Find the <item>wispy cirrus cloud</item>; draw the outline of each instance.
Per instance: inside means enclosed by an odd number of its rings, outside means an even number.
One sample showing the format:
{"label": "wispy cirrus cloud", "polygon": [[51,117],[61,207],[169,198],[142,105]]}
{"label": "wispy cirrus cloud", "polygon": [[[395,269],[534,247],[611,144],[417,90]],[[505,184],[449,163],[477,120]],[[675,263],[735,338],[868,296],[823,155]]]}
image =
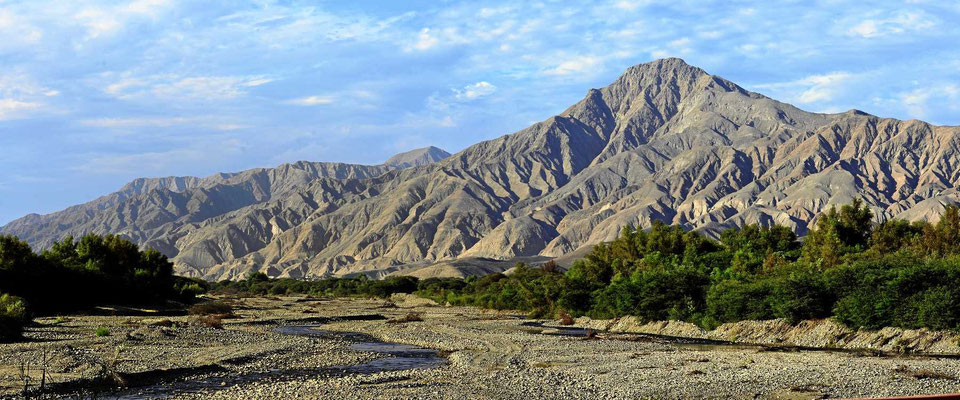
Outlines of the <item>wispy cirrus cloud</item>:
{"label": "wispy cirrus cloud", "polygon": [[481,81],[466,86],[462,89],[453,89],[456,98],[463,100],[471,100],[491,95],[496,91],[497,87],[485,81]]}
{"label": "wispy cirrus cloud", "polygon": [[309,96],[288,100],[283,103],[288,104],[302,106],[314,106],[332,104],[336,100],[331,96],[315,96]]}
{"label": "wispy cirrus cloud", "polygon": [[229,131],[249,128],[252,126],[210,117],[125,117],[121,118],[99,118],[80,120],[79,123],[84,126],[91,127],[129,130],[143,128],[149,128],[181,126],[189,126],[201,129],[206,129],[222,131]]}
{"label": "wispy cirrus cloud", "polygon": [[60,91],[37,84],[32,77],[24,73],[17,73],[13,74],[0,75],[0,121],[27,118],[43,112],[50,110],[49,100],[60,95]]}
{"label": "wispy cirrus cloud", "polygon": [[229,100],[244,96],[250,88],[266,84],[273,80],[262,76],[183,76],[175,74],[167,74],[138,77],[128,76],[108,84],[104,87],[103,91],[108,94],[124,100],[148,98],[154,99],[209,100]]}
{"label": "wispy cirrus cloud", "polygon": [[912,11],[898,10],[885,17],[871,17],[858,22],[847,30],[847,35],[865,38],[872,38],[897,34],[903,34],[913,32],[921,32],[935,27],[939,23],[938,19],[922,11]]}
{"label": "wispy cirrus cloud", "polygon": [[752,85],[751,89],[767,93],[782,100],[795,103],[799,105],[809,105],[813,104],[820,105],[815,111],[837,111],[829,105],[839,96],[843,95],[849,83],[861,77],[852,73],[843,71],[829,72],[831,73],[809,75],[793,81],[758,84]]}

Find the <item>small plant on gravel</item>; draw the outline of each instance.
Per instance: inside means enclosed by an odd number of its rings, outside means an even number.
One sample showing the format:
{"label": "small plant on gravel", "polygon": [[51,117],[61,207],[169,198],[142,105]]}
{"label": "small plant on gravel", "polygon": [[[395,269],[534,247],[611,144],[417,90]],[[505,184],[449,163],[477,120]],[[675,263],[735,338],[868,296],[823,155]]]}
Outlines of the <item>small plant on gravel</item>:
{"label": "small plant on gravel", "polygon": [[233,311],[233,307],[228,303],[221,301],[208,301],[192,305],[188,310],[189,315],[224,315],[222,316],[232,315]]}
{"label": "small plant on gravel", "polygon": [[573,325],[574,323],[574,318],[567,312],[561,309],[558,313],[559,320],[559,324],[562,325],[566,326]]}
{"label": "small plant on gravel", "polygon": [[108,336],[111,334],[109,329],[105,327],[99,327],[95,332],[96,336],[99,337],[103,337]]}
{"label": "small plant on gravel", "polygon": [[95,373],[96,379],[111,382],[116,385],[122,387],[126,387],[128,383],[123,373],[120,372],[119,367],[124,360],[120,357],[123,350],[123,346],[119,346],[114,349],[112,356],[105,356],[103,357],[92,355],[85,357],[87,362],[99,368],[99,370]]}
{"label": "small plant on gravel", "polygon": [[57,316],[53,322],[51,323],[54,325],[59,325],[64,323],[71,322],[71,319],[63,316]]}
{"label": "small plant on gravel", "polygon": [[420,313],[411,312],[403,316],[386,321],[389,323],[403,323],[419,321],[424,321]]}
{"label": "small plant on gravel", "polygon": [[394,302],[387,300],[379,306],[377,307],[380,308],[397,308],[397,306]]}
{"label": "small plant on gravel", "polygon": [[955,376],[945,373],[926,369],[914,370],[911,369],[905,365],[899,365],[894,371],[920,380],[927,379],[934,379],[957,380]]}
{"label": "small plant on gravel", "polygon": [[149,324],[150,326],[167,327],[174,327],[176,324],[172,321],[168,319],[163,319],[158,321],[152,322]]}
{"label": "small plant on gravel", "polygon": [[222,319],[221,315],[205,315],[197,317],[194,321],[197,325],[215,329],[223,329]]}

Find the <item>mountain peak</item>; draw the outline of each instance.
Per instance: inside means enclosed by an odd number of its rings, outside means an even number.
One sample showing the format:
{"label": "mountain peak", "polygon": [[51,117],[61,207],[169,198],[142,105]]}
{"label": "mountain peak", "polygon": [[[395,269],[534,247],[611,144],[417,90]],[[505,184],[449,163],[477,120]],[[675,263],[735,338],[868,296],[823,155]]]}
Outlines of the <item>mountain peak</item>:
{"label": "mountain peak", "polygon": [[385,161],[384,165],[400,168],[409,168],[433,163],[444,159],[450,156],[451,154],[435,146],[427,146],[429,147],[420,148],[397,154]]}
{"label": "mountain peak", "polygon": [[679,73],[687,72],[694,73],[698,75],[708,73],[697,67],[686,63],[683,59],[674,57],[659,59],[635,65],[626,70],[625,74],[635,73],[667,75],[675,75]]}

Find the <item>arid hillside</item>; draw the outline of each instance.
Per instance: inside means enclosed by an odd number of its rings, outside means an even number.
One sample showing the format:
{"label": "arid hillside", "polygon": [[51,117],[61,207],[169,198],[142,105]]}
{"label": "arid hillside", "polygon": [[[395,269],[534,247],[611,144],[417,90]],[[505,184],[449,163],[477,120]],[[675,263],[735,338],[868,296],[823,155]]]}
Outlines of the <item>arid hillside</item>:
{"label": "arid hillside", "polygon": [[31,215],[9,223],[0,232],[19,236],[42,249],[65,235],[89,233],[120,233],[143,245],[155,247],[174,259],[180,274],[216,279],[243,277],[250,271],[263,271],[272,276],[315,277],[363,272],[373,275],[404,272],[436,264],[455,265],[457,260],[505,260],[520,257],[558,257],[598,242],[612,240],[623,225],[648,226],[656,219],[712,234],[727,227],[753,223],[786,225],[803,235],[819,212],[857,197],[867,202],[878,218],[937,219],[945,204],[957,203],[960,180],[960,128],[876,117],[856,110],[835,114],[811,113],[752,92],[673,57],[631,67],[607,87],[589,90],[585,98],[556,116],[509,135],[482,142],[449,157],[442,150],[426,149],[405,154],[381,166],[305,162],[203,178],[140,179],[105,197],[49,215]]}

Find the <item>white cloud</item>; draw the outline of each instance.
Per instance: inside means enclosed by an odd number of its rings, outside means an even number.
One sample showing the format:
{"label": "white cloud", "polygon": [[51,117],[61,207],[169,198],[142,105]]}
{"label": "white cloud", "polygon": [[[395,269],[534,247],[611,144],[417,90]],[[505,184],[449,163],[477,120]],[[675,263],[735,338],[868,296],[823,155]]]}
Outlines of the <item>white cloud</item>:
{"label": "white cloud", "polygon": [[718,30],[708,30],[710,31],[705,31],[698,33],[698,36],[702,38],[707,39],[713,40],[718,39],[724,36],[725,32]]}
{"label": "white cloud", "polygon": [[0,8],[0,37],[4,38],[0,42],[0,51],[27,48],[34,46],[43,39],[43,31],[39,28],[28,22],[27,18],[8,9]]}
{"label": "white cloud", "polygon": [[310,96],[294,99],[289,100],[285,102],[287,104],[303,106],[313,106],[330,104],[334,102],[334,98],[329,96]]}
{"label": "white cloud", "polygon": [[4,120],[19,119],[25,117],[26,113],[34,111],[42,107],[42,103],[31,102],[27,102],[11,99],[0,99],[0,121]]}
{"label": "white cloud", "polygon": [[59,91],[38,85],[29,75],[20,73],[6,75],[0,75],[0,120],[22,119],[49,108],[46,100],[59,95]]}
{"label": "white cloud", "polygon": [[442,120],[437,123],[438,126],[443,127],[456,127],[456,123],[451,116],[445,116]]}
{"label": "white cloud", "polygon": [[183,97],[201,99],[231,99],[239,97],[244,93],[240,88],[248,86],[246,79],[238,77],[224,77],[215,76],[211,77],[190,77],[168,82],[154,84],[152,88],[152,93],[158,97],[171,98]]}
{"label": "white cloud", "polygon": [[102,91],[121,99],[155,98],[162,99],[193,100],[229,100],[238,98],[246,95],[246,88],[260,86],[273,80],[260,76],[190,76],[186,77],[174,74],[166,74],[141,77],[125,77],[106,85]]}
{"label": "white cloud", "polygon": [[688,46],[691,42],[689,38],[684,37],[684,38],[677,39],[669,42],[668,44],[670,47],[677,48],[682,48]]}
{"label": "white cloud", "polygon": [[848,34],[853,35],[865,37],[872,37],[878,34],[877,22],[873,20],[866,20],[849,29]]}
{"label": "white cloud", "polygon": [[872,38],[895,34],[901,34],[907,32],[916,32],[926,30],[932,28],[938,24],[938,21],[933,17],[922,12],[910,11],[898,11],[889,17],[877,19],[874,18],[863,20],[853,26],[847,30],[847,35],[852,36],[857,36],[865,38]]}
{"label": "white cloud", "polygon": [[496,86],[493,85],[485,81],[482,81],[466,86],[462,89],[454,89],[456,99],[470,100],[490,95],[496,91]]}
{"label": "white cloud", "polygon": [[811,86],[799,95],[798,100],[802,103],[811,103],[823,101],[831,101],[836,94],[839,85],[851,78],[851,74],[844,72],[837,72],[828,74],[809,76],[799,81],[802,84]]}
{"label": "white cloud", "polygon": [[88,174],[128,174],[132,171],[137,171],[143,174],[169,174],[185,165],[203,165],[213,162],[215,158],[223,159],[236,156],[242,149],[243,145],[235,140],[221,140],[216,143],[217,151],[211,153],[208,149],[211,143],[205,143],[193,144],[186,148],[163,151],[128,154],[107,154],[91,155],[84,157],[84,163],[70,169]]}
{"label": "white cloud", "polygon": [[99,9],[86,9],[77,13],[74,18],[87,28],[87,39],[94,39],[111,34],[119,30],[122,25],[116,14]]}
{"label": "white cloud", "polygon": [[95,7],[84,8],[78,11],[73,15],[73,19],[86,28],[86,39],[95,39],[112,36],[118,33],[135,18],[157,18],[161,12],[169,8],[172,4],[167,0],[138,0],[129,3],[103,7]]}
{"label": "white cloud", "polygon": [[630,11],[634,11],[638,8],[648,5],[651,1],[643,0],[635,0],[631,1],[627,0],[619,0],[614,3],[614,7],[624,10]]}
{"label": "white cloud", "polygon": [[416,43],[413,44],[412,48],[416,50],[423,51],[428,50],[434,47],[439,43],[439,39],[430,33],[430,28],[423,28],[418,35]]}
{"label": "white cloud", "polygon": [[960,87],[954,84],[945,84],[921,88],[899,94],[899,99],[910,116],[917,119],[927,118],[930,114],[930,104],[931,99],[937,99],[941,103],[951,103],[955,104],[960,98]]}
{"label": "white cloud", "polygon": [[263,85],[274,81],[274,79],[270,78],[265,78],[261,79],[257,79],[244,83],[244,86],[251,87],[253,87]]}
{"label": "white cloud", "polygon": [[586,73],[596,69],[600,66],[602,62],[600,58],[593,56],[577,56],[577,57],[561,62],[554,67],[544,71],[544,74],[549,75],[565,75]]}
{"label": "white cloud", "polygon": [[844,85],[857,76],[843,71],[824,74],[811,75],[795,81],[754,85],[753,87],[757,89],[768,89],[781,90],[790,93],[787,100],[806,104],[827,102],[833,100],[839,93]]}
{"label": "white cloud", "polygon": [[188,125],[192,125],[198,128],[225,131],[244,129],[251,126],[239,124],[222,122],[221,120],[207,117],[133,117],[129,118],[101,118],[82,120],[78,122],[82,125],[92,127],[114,129],[132,129],[152,127],[164,127]]}
{"label": "white cloud", "polygon": [[171,1],[165,0],[136,0],[124,6],[120,6],[120,10],[130,14],[141,15],[155,17],[162,11],[172,6]]}

